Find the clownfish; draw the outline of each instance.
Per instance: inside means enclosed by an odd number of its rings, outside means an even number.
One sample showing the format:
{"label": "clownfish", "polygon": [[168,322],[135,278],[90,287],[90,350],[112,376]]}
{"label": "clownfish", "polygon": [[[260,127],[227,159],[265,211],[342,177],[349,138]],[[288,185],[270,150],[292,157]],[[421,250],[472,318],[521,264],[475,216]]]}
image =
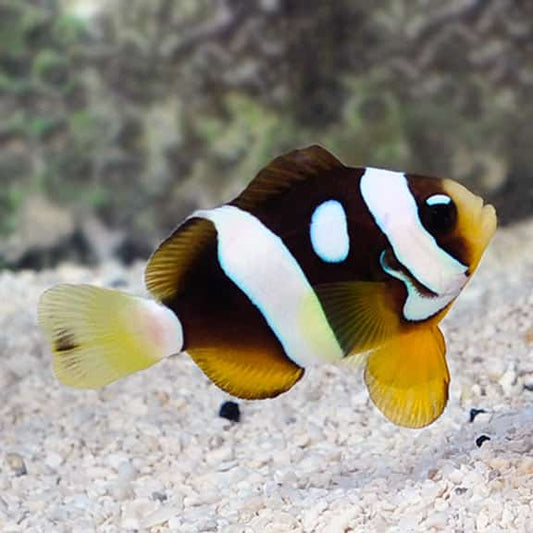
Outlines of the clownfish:
{"label": "clownfish", "polygon": [[55,375],[62,383],[79,388],[98,388],[185,350],[213,383],[233,396],[250,399],[271,398],[291,389],[303,376],[306,368],[322,363],[359,362],[364,365],[364,379],[372,401],[390,421],[405,427],[424,427],[440,416],[447,402],[450,377],[445,357],[445,342],[438,325],[474,272],[496,228],[496,210],[455,181],[381,169],[347,167],[324,148],[314,146],[284,154],[270,162],[235,200],[216,208],[195,211],[153,252],[145,271],[145,281],[151,300],[88,285],[61,284],[46,291],[39,302],[38,317],[53,351]]}

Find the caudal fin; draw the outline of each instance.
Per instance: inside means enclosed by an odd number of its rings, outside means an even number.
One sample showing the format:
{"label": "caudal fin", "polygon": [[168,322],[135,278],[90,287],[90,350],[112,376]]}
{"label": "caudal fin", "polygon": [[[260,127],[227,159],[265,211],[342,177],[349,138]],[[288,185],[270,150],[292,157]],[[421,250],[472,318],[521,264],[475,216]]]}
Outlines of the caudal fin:
{"label": "caudal fin", "polygon": [[132,373],[147,368],[165,357],[181,351],[183,338],[181,324],[172,311],[153,301],[124,294],[118,291],[86,285],[61,284],[51,288],[42,295],[38,309],[38,318],[51,346],[54,358],[53,364],[56,376],[64,384],[78,388],[99,388]]}

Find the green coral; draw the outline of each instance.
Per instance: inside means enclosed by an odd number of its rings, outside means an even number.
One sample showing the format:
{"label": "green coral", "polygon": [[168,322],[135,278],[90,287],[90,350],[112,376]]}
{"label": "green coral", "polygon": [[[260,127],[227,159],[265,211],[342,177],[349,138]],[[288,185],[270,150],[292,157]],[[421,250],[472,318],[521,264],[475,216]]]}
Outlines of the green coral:
{"label": "green coral", "polygon": [[[7,234],[14,228],[17,210],[23,197],[31,191],[40,192],[48,191],[49,195],[70,202],[81,196],[91,198],[91,194],[82,194],[93,190],[92,183],[78,180],[75,186],[69,187],[73,180],[71,172],[77,167],[73,162],[89,146],[93,146],[98,134],[95,128],[91,128],[92,112],[87,109],[71,113],[69,100],[76,89],[86,92],[82,79],[83,74],[77,63],[76,47],[82,46],[86,38],[84,23],[70,16],[60,15],[60,2],[54,1],[41,5],[8,0],[0,7],[0,87],[0,107],[10,110],[0,126],[0,148],[3,152],[0,167],[0,184],[8,184],[0,188],[0,233]],[[101,204],[100,200],[88,202]]]}
{"label": "green coral", "polygon": [[511,171],[527,178],[533,170],[530,153],[532,108],[529,96],[529,42],[518,35],[532,25],[529,6],[509,10],[510,0],[460,3],[449,13],[444,5],[430,2],[425,11],[404,0],[370,6],[362,0],[270,2],[215,2],[211,0],[122,0],[98,3],[102,11],[86,19],[75,17],[71,2],[4,0],[0,8],[0,127],[0,233],[11,230],[23,191],[41,192],[58,202],[98,213],[108,225],[125,227],[131,235],[154,240],[197,206],[214,204],[232,197],[268,160],[290,149],[319,142],[349,164],[382,166],[429,174],[458,176],[482,192],[501,189]]}

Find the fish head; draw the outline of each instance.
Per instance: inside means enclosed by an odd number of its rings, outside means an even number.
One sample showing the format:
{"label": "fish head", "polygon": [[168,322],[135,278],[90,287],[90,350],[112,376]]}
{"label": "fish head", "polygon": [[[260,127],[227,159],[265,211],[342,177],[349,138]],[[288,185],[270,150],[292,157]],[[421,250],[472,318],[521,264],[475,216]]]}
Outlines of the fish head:
{"label": "fish head", "polygon": [[[448,178],[427,178],[419,176],[408,176],[409,184],[417,205],[419,219],[423,227],[433,238],[438,246],[451,257],[465,267],[465,277],[469,278],[475,271],[485,250],[490,242],[495,232],[497,224],[496,212],[493,206],[484,203],[483,199],[470,191],[463,185],[458,182]],[[448,271],[453,275],[453,270]]]}
{"label": "fish head", "polygon": [[484,203],[482,198],[474,194],[461,184],[451,179],[444,179],[441,186],[445,192],[453,201],[456,211],[456,221],[450,232],[450,240],[454,240],[459,243],[463,250],[462,260],[468,267],[468,276],[472,275],[478,266],[484,252],[495,234],[497,223],[497,217],[495,209],[492,205]]}
{"label": "fish head", "polygon": [[[376,197],[386,203],[387,207],[374,209],[378,214],[376,219],[392,247],[380,256],[381,267],[386,273],[402,282],[407,289],[407,299],[404,304],[403,315],[408,321],[419,322],[435,317],[440,320],[448,310],[476,269],[484,252],[495,232],[497,220],[494,208],[459,183],[450,179],[405,174],[406,183],[399,188],[391,177],[387,186],[382,188],[386,193]],[[402,183],[401,177],[396,176],[396,182]]]}

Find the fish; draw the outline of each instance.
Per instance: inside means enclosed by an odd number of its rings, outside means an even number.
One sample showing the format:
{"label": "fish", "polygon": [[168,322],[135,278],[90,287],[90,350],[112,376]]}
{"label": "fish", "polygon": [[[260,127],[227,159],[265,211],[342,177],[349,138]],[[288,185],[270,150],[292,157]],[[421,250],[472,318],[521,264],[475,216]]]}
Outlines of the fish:
{"label": "fish", "polygon": [[174,355],[186,352],[213,383],[234,397],[249,399],[273,398],[289,390],[304,377],[306,369],[322,364],[361,365],[370,399],[388,420],[402,427],[421,428],[438,419],[447,404],[450,379],[445,341],[439,325],[476,269],[497,227],[496,210],[456,181],[370,167],[347,167],[325,148],[315,145],[291,151],[272,160],[235,199],[216,208],[195,210],[159,246],[148,260],[144,277],[150,299],[90,285],[60,284],[45,291],[39,300],[38,319],[52,350],[54,372],[61,383],[78,388],[99,388]]}

